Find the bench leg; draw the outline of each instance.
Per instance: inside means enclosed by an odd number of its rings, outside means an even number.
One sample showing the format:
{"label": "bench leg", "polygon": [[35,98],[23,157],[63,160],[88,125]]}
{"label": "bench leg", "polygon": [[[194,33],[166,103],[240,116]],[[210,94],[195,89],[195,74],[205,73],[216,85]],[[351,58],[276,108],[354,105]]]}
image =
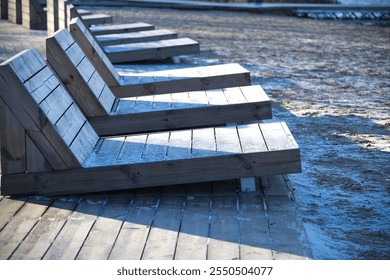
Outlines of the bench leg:
{"label": "bench leg", "polygon": [[171,57],[171,58],[174,64],[179,64],[180,62],[180,57],[178,56],[175,56]]}

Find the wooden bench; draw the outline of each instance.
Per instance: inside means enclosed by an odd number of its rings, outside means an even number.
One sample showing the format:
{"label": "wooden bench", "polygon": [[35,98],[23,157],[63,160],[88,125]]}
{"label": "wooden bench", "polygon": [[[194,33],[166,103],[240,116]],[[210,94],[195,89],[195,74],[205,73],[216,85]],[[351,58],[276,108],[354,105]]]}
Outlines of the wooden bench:
{"label": "wooden bench", "polygon": [[[127,73],[119,74],[104,52],[90,33],[79,19],[73,19],[70,25],[70,29],[73,36],[59,41],[54,43],[57,37],[48,37],[47,42],[47,56],[52,58],[51,64],[61,64],[64,59],[64,51],[71,45],[76,44],[74,37],[78,38],[77,44],[79,45],[105,82],[117,98],[146,95],[188,91],[214,89],[218,88],[242,86],[250,85],[250,72],[238,64],[227,64],[177,69],[164,70],[152,72],[145,72],[141,74],[131,74]],[[69,45],[65,44],[66,40],[69,40]]]}
{"label": "wooden bench", "polygon": [[[89,122],[62,85],[58,85],[53,79],[43,80],[40,75],[49,67],[35,58],[39,56],[38,50],[33,49],[21,53],[6,61],[0,65],[0,85],[2,89],[0,93],[1,159],[1,195],[55,195],[126,189],[220,180],[297,172],[301,171],[299,148],[285,123],[260,123],[223,127],[214,127],[141,134],[131,134],[118,137],[99,137]],[[31,66],[38,62],[43,64]]]}
{"label": "wooden bench", "polygon": [[119,45],[126,44],[130,44],[143,42],[156,41],[179,38],[177,32],[165,29],[157,29],[155,30],[150,30],[133,32],[129,32],[117,34],[99,35],[94,36],[101,46]]}
{"label": "wooden bench", "polygon": [[111,23],[113,22],[113,18],[111,15],[103,14],[87,14],[81,15],[72,4],[65,2],[66,7],[67,19],[68,23],[73,18],[78,17],[82,18],[83,22],[88,26],[104,24]]}
{"label": "wooden bench", "polygon": [[[173,93],[124,98],[118,99],[114,95],[82,51],[76,44],[65,51],[67,59],[60,64],[55,63],[50,65],[54,70],[84,113],[96,131],[100,136],[153,131],[198,127],[255,121],[272,117],[271,105],[270,100],[260,86],[250,86],[201,91]],[[65,29],[56,33],[53,39],[62,42],[66,42],[65,37],[69,34]],[[48,69],[42,79],[47,80],[55,74]],[[48,52],[47,59],[53,62],[52,53]]]}

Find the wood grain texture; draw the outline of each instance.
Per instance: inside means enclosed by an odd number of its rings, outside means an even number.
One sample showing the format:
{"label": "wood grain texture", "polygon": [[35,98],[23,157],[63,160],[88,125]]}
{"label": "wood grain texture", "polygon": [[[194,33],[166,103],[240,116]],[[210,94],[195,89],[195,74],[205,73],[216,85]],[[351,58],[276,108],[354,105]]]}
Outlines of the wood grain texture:
{"label": "wood grain texture", "polygon": [[207,251],[209,231],[209,215],[211,203],[210,197],[206,196],[197,196],[193,197],[188,197],[184,210],[182,222],[178,236],[175,257],[176,260],[205,260],[207,256]]}
{"label": "wood grain texture", "polygon": [[76,208],[69,217],[66,223],[61,230],[50,247],[44,255],[42,259],[61,260],[72,260],[76,258],[78,253],[96,220],[96,218],[99,214],[107,201],[107,197],[103,195],[89,196],[84,196],[79,203]]}
{"label": "wood grain texture", "polygon": [[10,259],[19,260],[39,260],[46,252],[66,222],[69,216],[77,205],[78,203],[78,199],[69,197],[69,198],[58,199],[54,201],[28,234],[13,253]]}
{"label": "wood grain texture", "polygon": [[153,222],[142,256],[142,260],[171,260],[174,258],[177,236],[182,219],[182,213],[184,202],[184,197],[162,197],[160,200],[159,207],[156,212],[156,216]]}
{"label": "wood grain texture", "polygon": [[180,38],[176,39],[170,39],[158,41],[154,41],[139,43],[116,45],[112,45],[104,47],[104,51],[112,63],[126,63],[136,61],[147,60],[162,59],[164,58],[182,55],[195,54],[199,53],[200,51],[199,43],[191,39],[187,38]]}
{"label": "wood grain texture", "polygon": [[159,196],[142,196],[136,195],[132,204],[130,210],[122,227],[109,257],[109,259],[126,260],[140,260],[144,250],[145,244],[149,234],[151,226],[155,218],[156,210],[159,206]]}
{"label": "wood grain texture", "polygon": [[34,226],[39,220],[45,212],[48,206],[52,203],[52,199],[43,198],[39,197],[35,198],[33,196],[19,211],[19,215],[15,216],[0,232],[0,244],[1,248],[0,253],[0,260],[9,259],[17,248],[21,242],[27,235]]}
{"label": "wood grain texture", "polygon": [[131,32],[136,32],[140,31],[153,30],[154,26],[150,24],[141,22],[136,22],[138,23],[115,24],[107,25],[103,25],[93,26],[88,29],[96,36],[113,34],[117,34]]}
{"label": "wood grain texture", "polygon": [[100,43],[101,46],[118,45],[123,44],[127,44],[143,42],[171,39],[177,38],[179,36],[176,32],[165,29],[160,29],[156,30],[151,30],[131,32],[115,34],[101,35],[95,36],[96,40]]}
{"label": "wood grain texture", "polygon": [[109,256],[118,234],[122,226],[123,222],[126,218],[132,201],[132,196],[116,195],[114,194],[109,196],[109,198],[89,233],[80,251],[77,256],[77,259],[93,259],[97,260],[102,259],[107,259]]}

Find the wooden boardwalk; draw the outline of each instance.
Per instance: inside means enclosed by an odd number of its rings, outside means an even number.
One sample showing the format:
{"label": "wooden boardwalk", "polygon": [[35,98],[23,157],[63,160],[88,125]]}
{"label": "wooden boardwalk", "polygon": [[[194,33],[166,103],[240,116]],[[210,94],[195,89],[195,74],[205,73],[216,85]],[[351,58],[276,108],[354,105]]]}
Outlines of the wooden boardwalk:
{"label": "wooden boardwalk", "polygon": [[149,260],[196,259],[200,260],[211,259],[221,260],[240,259],[246,260],[261,259],[305,259],[311,257],[306,235],[292,199],[289,195],[289,182],[286,176],[260,178],[257,192],[240,192],[236,180],[162,187],[158,188],[94,194],[79,196],[41,197],[36,196],[14,198],[0,197],[0,259],[124,259]]}

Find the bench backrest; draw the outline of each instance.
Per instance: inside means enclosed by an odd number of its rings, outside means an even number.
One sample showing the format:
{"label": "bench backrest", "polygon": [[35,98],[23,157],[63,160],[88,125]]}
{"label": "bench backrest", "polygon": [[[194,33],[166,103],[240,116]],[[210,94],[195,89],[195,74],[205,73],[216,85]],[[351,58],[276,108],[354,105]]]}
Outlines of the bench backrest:
{"label": "bench backrest", "polygon": [[84,53],[72,36],[66,29],[60,29],[51,36],[46,39],[46,55],[49,63],[63,82],[84,113],[87,117],[104,116],[109,115],[116,99],[114,95]]}
{"label": "bench backrest", "polygon": [[118,73],[109,59],[95,38],[90,31],[82,21],[78,18],[73,18],[69,24],[69,30],[75,40],[83,50],[91,62],[102,77],[104,79],[108,86],[120,86],[119,82],[120,78]]}
{"label": "bench backrest", "polygon": [[24,128],[27,134],[54,169],[63,169],[80,167],[93,150],[99,140],[98,136],[72,98],[36,49],[30,49],[20,53],[0,65],[0,83],[2,88],[0,95],[4,102]]}

